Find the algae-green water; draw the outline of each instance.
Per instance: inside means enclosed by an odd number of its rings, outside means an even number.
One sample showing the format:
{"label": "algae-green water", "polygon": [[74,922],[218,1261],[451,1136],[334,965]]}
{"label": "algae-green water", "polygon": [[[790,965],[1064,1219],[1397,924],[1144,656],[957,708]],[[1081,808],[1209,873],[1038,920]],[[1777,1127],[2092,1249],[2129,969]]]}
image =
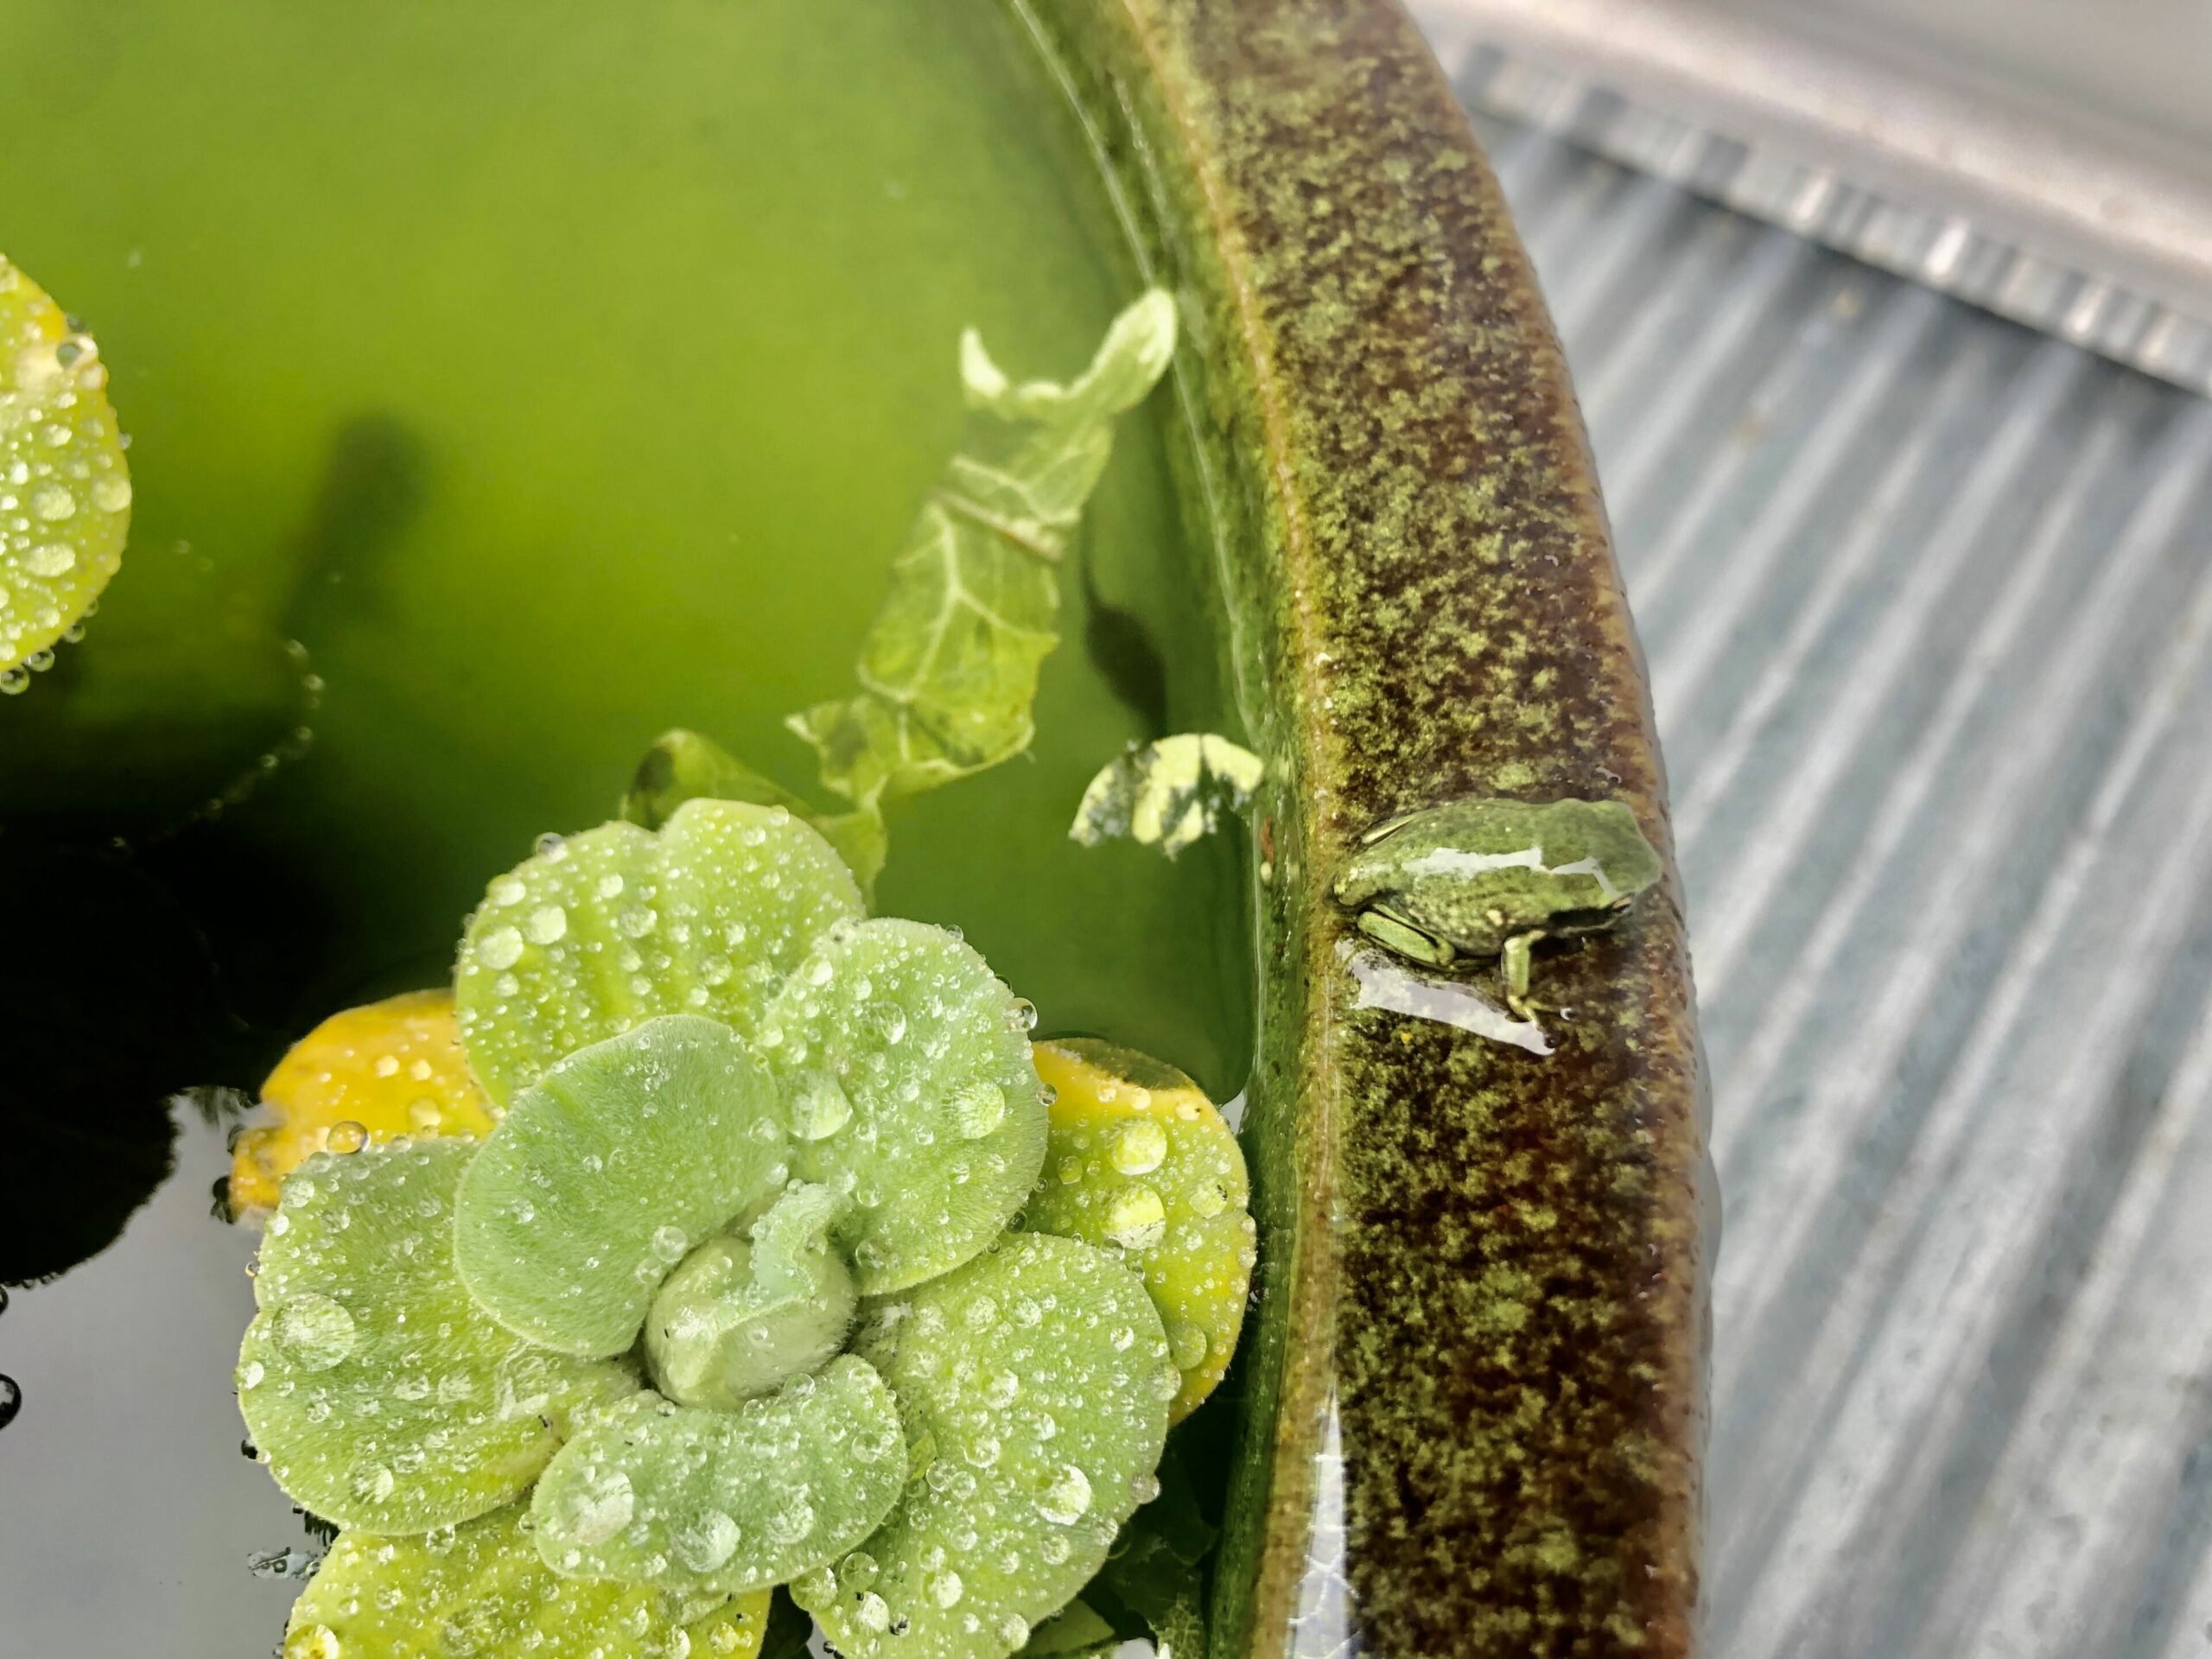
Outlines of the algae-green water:
{"label": "algae-green water", "polygon": [[[0,1436],[0,1609],[22,1650],[233,1656],[269,1650],[296,1585],[249,1573],[247,1554],[307,1542],[266,1472],[241,1457],[229,1365],[250,1310],[249,1238],[207,1216],[226,1124],[169,1096],[198,1084],[250,1089],[288,1041],[335,1008],[445,976],[464,913],[539,835],[599,823],[658,731],[692,725],[795,787],[812,786],[811,755],[780,727],[784,714],[850,689],[853,655],[907,522],[963,431],[954,346],[968,324],[1017,372],[1071,372],[1139,284],[1070,117],[994,0],[652,0],[624,6],[535,0],[302,6],[291,0],[0,0],[0,245],[98,335],[132,449],[136,516],[126,563],[79,644],[0,710],[0,913],[9,1056],[0,1078],[0,1363],[22,1398]],[[1171,480],[1173,408],[1164,391],[1125,423],[1064,588],[1064,644],[1044,669],[1034,756],[894,808],[879,910],[959,925],[1052,1029],[1097,1032],[1160,1054],[1230,1095],[1249,1059],[1251,974],[1235,845],[1217,839],[1171,864],[1128,846],[1081,850],[1064,833],[1089,774],[1130,739],[1228,725],[1215,598]]]}

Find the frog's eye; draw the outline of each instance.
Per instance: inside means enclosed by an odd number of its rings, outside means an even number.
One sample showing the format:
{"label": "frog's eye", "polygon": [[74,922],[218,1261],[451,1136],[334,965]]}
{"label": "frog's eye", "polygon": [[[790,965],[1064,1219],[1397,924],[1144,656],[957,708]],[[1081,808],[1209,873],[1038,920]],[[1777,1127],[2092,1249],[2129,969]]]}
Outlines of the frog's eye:
{"label": "frog's eye", "polygon": [[860,893],[848,868],[820,835],[781,808],[701,798],[680,806],[657,836],[625,823],[610,823],[555,844],[491,885],[467,932],[454,976],[458,1018],[470,1061],[491,1097],[504,1103],[563,1056],[665,1014],[703,1014],[749,1037],[768,998],[823,932],[864,914]]}
{"label": "frog's eye", "polygon": [[656,1287],[693,1248],[779,1189],[789,1175],[785,1132],[769,1076],[726,1026],[696,1016],[665,1016],[569,1056],[520,1095],[459,1183],[453,1257],[470,1293],[500,1324],[547,1346],[582,1356],[617,1355],[633,1344]]}
{"label": "frog's eye", "polygon": [[637,1380],[626,1364],[582,1362],[530,1344],[495,1323],[472,1299],[455,1274],[450,1219],[455,1191],[477,1148],[451,1141],[315,1157],[284,1183],[282,1205],[267,1226],[255,1287],[260,1311],[245,1334],[236,1378],[245,1420],[280,1486],[310,1511],[346,1525],[402,1534],[467,1520],[518,1497],[551,1457],[572,1412],[634,1391]]}
{"label": "frog's eye", "polygon": [[1021,1648],[1033,1623],[1062,1607],[1097,1571],[1123,1522],[1158,1490],[1154,1476],[1165,1441],[1166,1404],[1179,1386],[1158,1316],[1138,1281],[1108,1254],[1068,1238],[1018,1234],[962,1268],[877,1309],[858,1349],[882,1369],[905,1416],[913,1471],[898,1510],[857,1551],[793,1583],[793,1598],[817,1618],[834,1648],[857,1659],[988,1659]]}
{"label": "frog's eye", "polygon": [[875,920],[831,934],[798,969],[762,1020],[758,1039],[787,1098],[798,1173],[849,1195],[852,1205],[837,1229],[864,1295],[888,1293],[944,1273],[975,1255],[1002,1230],[1035,1179],[1045,1151],[1046,1113],[1027,1038],[1029,1014],[972,949],[945,931],[908,921]]}
{"label": "frog's eye", "polygon": [[531,1502],[539,1554],[563,1574],[642,1583],[677,1591],[726,1593],[770,1587],[846,1552],[873,1533],[898,1499],[908,1468],[898,1409],[880,1376],[864,1361],[847,1355],[816,1374],[794,1378],[782,1389],[726,1411],[683,1408],[664,1402],[606,1416],[563,1449],[542,1478]]}
{"label": "frog's eye", "polygon": [[531,1655],[535,1659],[601,1659],[617,1653],[647,1659],[753,1659],[766,1631],[770,1598],[766,1591],[735,1599],[680,1598],[640,1586],[560,1578],[543,1564],[533,1543],[528,1505],[518,1503],[458,1527],[400,1539],[349,1530],[338,1539],[294,1606],[283,1652],[287,1659],[397,1659],[397,1656]]}

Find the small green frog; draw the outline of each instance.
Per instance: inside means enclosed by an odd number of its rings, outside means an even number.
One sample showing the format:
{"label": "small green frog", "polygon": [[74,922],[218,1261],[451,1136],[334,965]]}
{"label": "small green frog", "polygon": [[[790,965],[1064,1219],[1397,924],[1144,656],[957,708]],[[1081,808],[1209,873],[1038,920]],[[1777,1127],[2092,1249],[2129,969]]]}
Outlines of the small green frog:
{"label": "small green frog", "polygon": [[1533,946],[1548,937],[1587,933],[1609,926],[1662,874],[1660,860],[1625,804],[1569,798],[1541,804],[1502,799],[1465,799],[1427,808],[1383,822],[1367,831],[1334,881],[1336,899],[1356,912],[1360,930],[1394,952],[1428,966],[1445,967],[1461,958],[1497,958],[1507,1005],[1525,1020]]}

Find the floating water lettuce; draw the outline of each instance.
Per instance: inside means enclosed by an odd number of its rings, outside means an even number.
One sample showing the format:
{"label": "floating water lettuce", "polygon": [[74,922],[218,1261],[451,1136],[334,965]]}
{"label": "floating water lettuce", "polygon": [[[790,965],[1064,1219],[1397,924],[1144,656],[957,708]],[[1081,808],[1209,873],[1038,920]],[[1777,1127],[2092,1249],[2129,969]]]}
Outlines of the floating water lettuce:
{"label": "floating water lettuce", "polygon": [[[1090,1135],[1099,1101],[1052,1116],[1027,1035],[1033,1015],[954,933],[863,914],[850,874],[822,836],[784,807],[699,798],[674,807],[654,831],[621,822],[553,843],[490,887],[458,956],[454,1017],[486,1137],[391,1138],[356,1117],[287,1177],[266,1236],[236,1382],[259,1452],[295,1499],[347,1528],[294,1614],[287,1655],[332,1659],[530,1651],[548,1659],[753,1652],[766,1624],[765,1591],[783,1583],[853,1659],[989,1659],[1014,1651],[1090,1581],[1156,1480],[1171,1412],[1219,1376],[1251,1264],[1241,1161],[1210,1108],[1182,1115],[1179,1073],[1149,1084],[1166,1143],[1133,1094],[1108,1111],[1163,1203],[1164,1226],[1100,1230],[1121,1190],[1046,1172],[1047,1142]],[[383,1010],[356,1011],[342,1065],[299,1058],[331,1109],[374,1100],[416,1060]],[[441,1009],[426,998],[404,1008],[435,1038]]]}
{"label": "floating water lettuce", "polygon": [[1240,1147],[1218,1110],[1188,1077],[1156,1059],[1095,1039],[1063,1039],[1038,1045],[1033,1057],[1039,1074],[1055,1092],[1044,1175],[1024,1211],[1025,1226],[1114,1248],[1141,1275],[1164,1321],[1172,1357],[1182,1376],[1170,1421],[1186,1417],[1217,1385],[1236,1346],[1257,1249],[1247,1172]]}
{"label": "floating water lettuce", "polygon": [[620,817],[647,830],[659,830],[682,804],[695,798],[724,799],[783,808],[809,823],[828,840],[849,868],[864,894],[871,892],[888,854],[884,819],[873,809],[829,814],[817,813],[804,800],[746,765],[696,732],[675,728],[655,741],[640,764],[620,805]]}
{"label": "floating water lettuce", "polygon": [[48,665],[54,645],[71,636],[119,567],[129,526],[131,486],[116,417],[106,395],[107,372],[93,338],[74,327],[48,296],[6,258],[0,256],[0,691],[21,691],[27,671]]}
{"label": "floating water lettuce", "polygon": [[1094,846],[1121,836],[1159,849],[1171,858],[1218,827],[1224,817],[1244,810],[1264,777],[1265,766],[1261,758],[1224,737],[1210,734],[1179,734],[1131,748],[1103,767],[1087,787],[1068,834],[1081,845]]}

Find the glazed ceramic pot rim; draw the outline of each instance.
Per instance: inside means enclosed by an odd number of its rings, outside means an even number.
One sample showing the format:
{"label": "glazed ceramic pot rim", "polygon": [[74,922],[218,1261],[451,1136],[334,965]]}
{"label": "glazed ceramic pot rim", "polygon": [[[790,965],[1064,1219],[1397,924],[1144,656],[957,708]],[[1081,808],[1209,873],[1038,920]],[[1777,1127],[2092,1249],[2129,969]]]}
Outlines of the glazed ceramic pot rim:
{"label": "glazed ceramic pot rim", "polygon": [[1583,434],[1550,325],[1496,187],[1441,72],[1394,0],[1010,0],[1077,108],[1127,232],[1136,274],[1174,290],[1187,328],[1174,377],[1185,429],[1181,483],[1198,544],[1215,550],[1242,713],[1275,765],[1262,812],[1261,1048],[1248,1129],[1264,1239],[1262,1311],[1244,1367],[1238,1471],[1215,1591],[1217,1654],[1683,1654],[1693,1643],[1709,1182],[1683,927],[1674,880],[1623,927],[1545,963],[1549,1055],[1362,1003],[1354,936],[1328,896],[1329,876],[1351,837],[1379,818],[1460,795],[1620,798],[1665,849],[1664,783],[1636,647]]}

